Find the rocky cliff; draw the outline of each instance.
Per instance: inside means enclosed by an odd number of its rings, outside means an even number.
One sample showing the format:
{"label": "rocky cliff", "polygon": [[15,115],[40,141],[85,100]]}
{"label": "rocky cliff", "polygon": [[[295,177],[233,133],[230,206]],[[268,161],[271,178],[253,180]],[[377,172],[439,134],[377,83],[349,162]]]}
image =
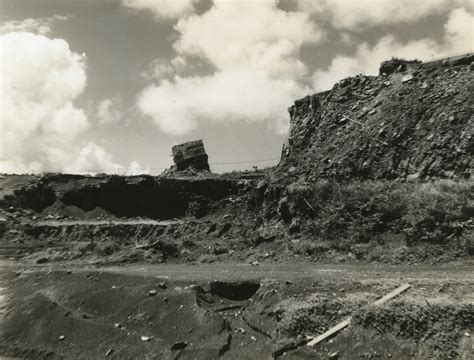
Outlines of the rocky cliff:
{"label": "rocky cliff", "polygon": [[352,179],[405,179],[428,178],[469,178],[471,174],[471,160],[473,152],[473,68],[474,54],[428,63],[395,59],[383,63],[378,76],[356,76],[339,81],[331,90],[297,100],[289,109],[291,119],[288,139],[284,145],[279,169],[297,175],[304,175],[309,181],[319,178]]}

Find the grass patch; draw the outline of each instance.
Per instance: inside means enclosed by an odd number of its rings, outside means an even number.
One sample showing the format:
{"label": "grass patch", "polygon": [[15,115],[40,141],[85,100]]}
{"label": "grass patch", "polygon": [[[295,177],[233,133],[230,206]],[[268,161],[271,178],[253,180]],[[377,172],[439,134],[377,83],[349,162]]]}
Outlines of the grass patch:
{"label": "grass patch", "polygon": [[[381,181],[360,181],[347,183],[325,180],[321,180],[314,183],[296,182],[287,186],[279,203],[280,214],[286,222],[298,217],[306,226],[302,226],[302,235],[311,241],[330,243],[335,250],[356,252],[354,246],[366,244],[373,249],[380,245],[388,249],[392,246],[397,248],[417,246],[421,244],[428,244],[439,250],[454,244],[468,252],[473,251],[468,238],[472,238],[472,218],[474,213],[473,182],[467,181],[441,180],[425,183]],[[286,214],[280,213],[284,207]],[[306,247],[314,249],[309,243]]]}

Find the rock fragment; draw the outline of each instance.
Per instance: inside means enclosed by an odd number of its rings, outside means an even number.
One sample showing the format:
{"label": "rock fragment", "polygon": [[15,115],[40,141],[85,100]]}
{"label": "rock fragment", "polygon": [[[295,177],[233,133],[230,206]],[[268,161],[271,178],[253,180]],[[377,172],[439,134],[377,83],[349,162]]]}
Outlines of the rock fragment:
{"label": "rock fragment", "polygon": [[187,347],[187,345],[188,345],[186,341],[175,342],[171,347],[171,350],[181,350]]}
{"label": "rock fragment", "polygon": [[173,146],[172,151],[173,155],[173,159],[177,170],[182,171],[187,169],[192,168],[196,170],[205,170],[209,171],[210,169],[208,161],[208,156],[204,148],[203,140],[201,140],[187,142],[179,145]]}

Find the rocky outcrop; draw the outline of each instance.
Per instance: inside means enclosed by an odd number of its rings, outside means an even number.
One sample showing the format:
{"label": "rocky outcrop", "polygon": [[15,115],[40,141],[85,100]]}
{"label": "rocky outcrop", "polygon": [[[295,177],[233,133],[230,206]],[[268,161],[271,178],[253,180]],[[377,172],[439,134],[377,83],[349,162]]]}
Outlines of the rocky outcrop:
{"label": "rocky outcrop", "polygon": [[172,147],[173,158],[175,165],[177,171],[182,171],[187,169],[192,168],[199,171],[205,170],[209,171],[210,169],[208,161],[208,156],[205,150],[204,145],[202,140],[198,140],[196,141],[192,141],[177,145]]}
{"label": "rocky outcrop", "polygon": [[379,76],[357,76],[341,80],[330,90],[297,100],[289,110],[291,119],[289,135],[283,149],[279,170],[295,175],[304,175],[309,180],[318,178],[353,179],[404,179],[427,178],[469,178],[471,174],[473,143],[472,95],[473,91],[473,54],[426,63],[393,59],[382,64]]}

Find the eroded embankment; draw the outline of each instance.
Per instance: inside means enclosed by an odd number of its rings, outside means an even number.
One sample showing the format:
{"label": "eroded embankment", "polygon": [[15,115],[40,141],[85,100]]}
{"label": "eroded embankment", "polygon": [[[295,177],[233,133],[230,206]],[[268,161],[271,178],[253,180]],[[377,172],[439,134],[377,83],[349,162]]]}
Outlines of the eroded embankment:
{"label": "eroded embankment", "polygon": [[39,177],[30,183],[15,190],[13,194],[4,196],[2,200],[3,207],[11,206],[31,210],[37,212],[60,211],[64,212],[64,217],[70,215],[80,217],[95,210],[98,214],[103,213],[118,217],[144,217],[161,220],[183,217],[188,213],[199,216],[205,214],[210,202],[217,201],[237,192],[238,188],[235,181],[230,181],[224,178],[215,177],[173,178],[145,176],[128,177],[114,176],[93,177],[87,176],[61,175],[51,175],[43,177]]}
{"label": "eroded embankment", "polygon": [[[219,179],[176,179],[176,195],[182,202],[182,213],[168,221],[141,216],[119,217],[113,212],[114,206],[104,205],[108,210],[98,206],[113,193],[101,198],[88,197],[90,193],[99,192],[110,181],[115,184],[126,184],[122,192],[135,187],[133,201],[123,197],[123,205],[130,204],[131,210],[141,202],[144,208],[137,213],[146,213],[146,209],[156,207],[155,216],[166,208],[171,200],[160,198],[161,190],[148,193],[153,182],[160,183],[161,178],[71,177],[46,177],[24,184],[4,199],[2,213],[0,255],[19,258],[37,252],[32,258],[38,261],[75,260],[86,258],[90,261],[109,262],[147,261],[157,262],[166,260],[207,262],[222,261],[279,261],[295,257],[315,260],[350,261],[367,260],[394,263],[432,262],[447,261],[473,255],[473,181],[450,180],[399,182],[384,180],[342,182],[328,179],[311,182],[300,179],[277,181],[270,173],[265,180]],[[37,207],[39,198],[50,191],[53,205]],[[71,197],[81,199],[81,207],[67,203]],[[113,201],[122,199],[119,195]]]}

